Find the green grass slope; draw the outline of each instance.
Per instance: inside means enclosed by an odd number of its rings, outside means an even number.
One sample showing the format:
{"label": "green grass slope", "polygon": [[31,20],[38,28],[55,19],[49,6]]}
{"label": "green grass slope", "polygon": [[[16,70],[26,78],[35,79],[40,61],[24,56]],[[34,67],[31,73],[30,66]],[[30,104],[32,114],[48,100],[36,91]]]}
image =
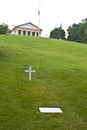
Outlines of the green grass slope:
{"label": "green grass slope", "polygon": [[[87,45],[71,42],[59,40],[41,38],[21,36],[4,35],[0,37],[0,130],[87,130]],[[48,114],[44,113],[40,113],[38,108],[41,106],[46,107],[60,107],[64,113],[60,114],[54,114],[50,113]],[[32,81],[28,81],[28,73],[23,72],[30,66],[37,72],[32,74]]]}

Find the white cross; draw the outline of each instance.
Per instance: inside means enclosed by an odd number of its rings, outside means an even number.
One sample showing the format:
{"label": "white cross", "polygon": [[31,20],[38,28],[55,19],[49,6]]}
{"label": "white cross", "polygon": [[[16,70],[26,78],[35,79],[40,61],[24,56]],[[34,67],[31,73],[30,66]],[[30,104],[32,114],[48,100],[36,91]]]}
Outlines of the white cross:
{"label": "white cross", "polygon": [[32,72],[36,72],[34,69],[33,71],[31,66],[30,65],[29,70],[25,70],[25,72],[29,72],[29,80],[31,80],[31,74]]}

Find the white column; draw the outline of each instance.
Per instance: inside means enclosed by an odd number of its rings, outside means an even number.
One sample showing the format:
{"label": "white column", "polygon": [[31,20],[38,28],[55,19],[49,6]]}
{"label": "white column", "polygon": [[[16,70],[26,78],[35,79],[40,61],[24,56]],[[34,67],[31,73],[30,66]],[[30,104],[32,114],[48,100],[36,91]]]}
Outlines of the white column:
{"label": "white column", "polygon": [[23,30],[21,30],[21,35],[23,35]]}

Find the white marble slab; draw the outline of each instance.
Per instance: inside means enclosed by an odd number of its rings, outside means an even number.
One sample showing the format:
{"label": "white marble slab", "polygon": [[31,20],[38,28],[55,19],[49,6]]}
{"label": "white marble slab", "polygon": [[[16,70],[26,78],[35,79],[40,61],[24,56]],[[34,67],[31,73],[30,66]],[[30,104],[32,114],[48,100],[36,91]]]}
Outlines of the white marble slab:
{"label": "white marble slab", "polygon": [[60,108],[56,108],[44,107],[39,107],[40,112],[43,113],[63,113],[63,112]]}

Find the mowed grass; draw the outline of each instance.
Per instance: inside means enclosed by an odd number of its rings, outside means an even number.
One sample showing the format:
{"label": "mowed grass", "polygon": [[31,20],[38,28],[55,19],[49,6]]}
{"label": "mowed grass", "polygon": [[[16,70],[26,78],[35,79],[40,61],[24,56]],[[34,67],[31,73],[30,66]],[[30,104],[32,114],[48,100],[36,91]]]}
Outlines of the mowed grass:
{"label": "mowed grass", "polygon": [[[71,42],[59,40],[50,39],[33,37],[20,36],[4,35],[0,37],[0,130],[87,130],[87,44],[82,44]],[[63,114],[43,113],[39,113],[39,107],[59,107],[63,110]],[[33,68],[37,72],[32,74],[32,81],[28,81],[28,73],[23,72],[30,67],[28,66],[32,66],[32,70]]]}

